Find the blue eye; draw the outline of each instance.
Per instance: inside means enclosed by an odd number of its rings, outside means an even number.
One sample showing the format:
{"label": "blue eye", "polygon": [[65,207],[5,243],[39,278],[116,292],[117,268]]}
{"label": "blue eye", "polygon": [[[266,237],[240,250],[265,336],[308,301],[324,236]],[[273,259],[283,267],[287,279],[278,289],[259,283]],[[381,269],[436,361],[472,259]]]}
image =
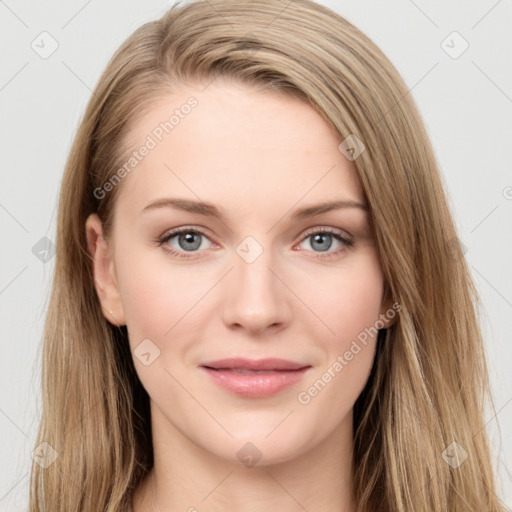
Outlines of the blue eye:
{"label": "blue eye", "polygon": [[[207,234],[198,229],[185,226],[174,230],[157,239],[158,243],[163,246],[166,251],[179,258],[185,259],[193,257],[193,253],[198,252],[202,245],[205,239],[208,240]],[[327,259],[336,256],[347,248],[353,246],[353,241],[339,232],[328,228],[319,229],[319,227],[314,230],[310,230],[302,239],[301,243],[308,239],[312,239],[309,245],[313,248],[313,252],[318,254],[315,258]],[[333,251],[329,251],[333,244],[333,239],[337,241],[342,246]],[[178,246],[166,244],[173,239],[176,239]]]}
{"label": "blue eye", "polygon": [[[353,241],[339,232],[328,228],[321,229],[315,228],[315,230],[308,232],[303,240],[311,239],[310,246],[319,250],[312,251],[318,254],[317,258],[326,259],[337,256],[340,252],[344,251],[347,247],[353,247]],[[333,251],[327,252],[332,246],[334,238],[342,246]]]}
{"label": "blue eye", "polygon": [[161,246],[176,237],[179,249],[168,245],[165,246],[165,250],[181,258],[188,258],[192,256],[185,254],[188,252],[195,252],[202,246],[202,238],[207,238],[203,232],[194,228],[182,227],[183,228],[178,228],[158,239]]}

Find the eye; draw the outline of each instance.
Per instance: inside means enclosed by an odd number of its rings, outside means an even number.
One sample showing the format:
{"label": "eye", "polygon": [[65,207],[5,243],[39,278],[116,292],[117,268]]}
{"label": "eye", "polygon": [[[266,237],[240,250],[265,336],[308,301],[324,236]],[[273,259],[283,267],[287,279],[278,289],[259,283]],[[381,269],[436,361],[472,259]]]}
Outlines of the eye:
{"label": "eye", "polygon": [[[173,255],[185,259],[193,256],[185,253],[191,253],[198,252],[199,249],[205,249],[203,242],[207,238],[206,234],[196,228],[184,227],[176,228],[176,229],[163,235],[162,237],[158,238],[158,243],[163,246],[165,250],[169,252]],[[173,239],[176,239],[175,244],[171,245],[167,243]]]}
{"label": "eye", "polygon": [[[347,248],[353,246],[353,241],[339,232],[330,228],[318,229],[320,228],[315,228],[315,230],[307,232],[303,241],[310,240],[309,244],[313,251],[319,254],[314,258],[323,258],[325,259],[337,256]],[[328,252],[333,245],[333,238],[339,245],[338,249]]]}

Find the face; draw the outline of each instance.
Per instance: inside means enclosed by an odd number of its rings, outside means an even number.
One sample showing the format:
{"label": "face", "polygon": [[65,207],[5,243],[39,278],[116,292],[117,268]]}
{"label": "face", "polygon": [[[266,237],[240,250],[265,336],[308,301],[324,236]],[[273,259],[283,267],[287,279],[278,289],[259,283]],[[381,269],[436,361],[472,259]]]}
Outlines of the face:
{"label": "face", "polygon": [[[283,462],[311,450],[352,424],[352,406],[367,381],[375,353],[375,327],[389,326],[384,315],[391,305],[383,302],[384,281],[355,165],[337,148],[342,141],[310,106],[294,98],[217,80],[201,92],[201,87],[188,86],[160,100],[131,130],[135,148],[153,146],[147,151],[139,151],[136,163],[119,184],[113,227],[108,242],[103,239],[99,217],[91,214],[86,225],[90,250],[94,257],[96,287],[105,316],[115,325],[127,325],[135,369],[150,397],[154,430],[170,432],[223,459],[241,462],[245,449],[259,455],[261,464]],[[293,362],[298,369],[284,369],[283,363],[272,363],[263,370],[235,369],[237,362],[214,363],[229,357],[255,361],[273,357]],[[307,212],[312,206],[341,201],[341,207]],[[171,130],[165,123],[175,109],[179,110]],[[182,107],[192,98],[198,102],[191,108]],[[217,370],[204,368],[210,362]]]}

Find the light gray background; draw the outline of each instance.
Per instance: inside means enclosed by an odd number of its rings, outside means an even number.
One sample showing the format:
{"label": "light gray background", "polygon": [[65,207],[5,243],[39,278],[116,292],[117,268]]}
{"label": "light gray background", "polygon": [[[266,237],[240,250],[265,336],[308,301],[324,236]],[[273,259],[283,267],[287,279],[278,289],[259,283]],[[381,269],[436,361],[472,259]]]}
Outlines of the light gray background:
{"label": "light gray background", "polygon": [[[127,36],[143,23],[160,16],[172,2],[158,1],[95,0],[49,1],[0,0],[0,44],[3,51],[0,77],[2,173],[0,195],[1,252],[0,279],[1,379],[0,428],[0,511],[21,511],[27,506],[30,462],[39,414],[40,344],[54,258],[43,264],[31,250],[44,236],[54,241],[58,191],[66,157],[86,103],[97,80],[112,54]],[[324,0],[323,4],[329,6],[360,28],[381,47],[403,76],[420,109],[437,154],[468,261],[487,313],[483,323],[490,372],[498,415],[488,414],[486,418],[501,481],[502,495],[508,506],[512,506],[512,345],[512,73],[512,2],[508,0],[462,1],[388,0],[384,2]],[[45,30],[58,42],[58,49],[45,60],[30,47]],[[443,42],[455,30],[470,44],[457,59],[445,52],[447,44],[453,53],[463,47],[453,35]]]}

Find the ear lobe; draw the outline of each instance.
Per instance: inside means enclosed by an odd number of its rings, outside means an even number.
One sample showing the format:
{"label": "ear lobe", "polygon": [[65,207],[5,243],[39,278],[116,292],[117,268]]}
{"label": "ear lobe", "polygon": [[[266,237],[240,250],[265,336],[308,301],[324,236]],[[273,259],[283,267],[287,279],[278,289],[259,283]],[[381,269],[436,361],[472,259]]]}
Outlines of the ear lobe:
{"label": "ear lobe", "polygon": [[93,271],[95,288],[99,299],[103,314],[108,321],[114,325],[118,326],[125,325],[125,317],[115,275],[115,267],[111,249],[108,242],[103,236],[103,232],[102,223],[97,214],[93,213],[87,219],[85,225],[88,248],[89,253],[93,261]]}

